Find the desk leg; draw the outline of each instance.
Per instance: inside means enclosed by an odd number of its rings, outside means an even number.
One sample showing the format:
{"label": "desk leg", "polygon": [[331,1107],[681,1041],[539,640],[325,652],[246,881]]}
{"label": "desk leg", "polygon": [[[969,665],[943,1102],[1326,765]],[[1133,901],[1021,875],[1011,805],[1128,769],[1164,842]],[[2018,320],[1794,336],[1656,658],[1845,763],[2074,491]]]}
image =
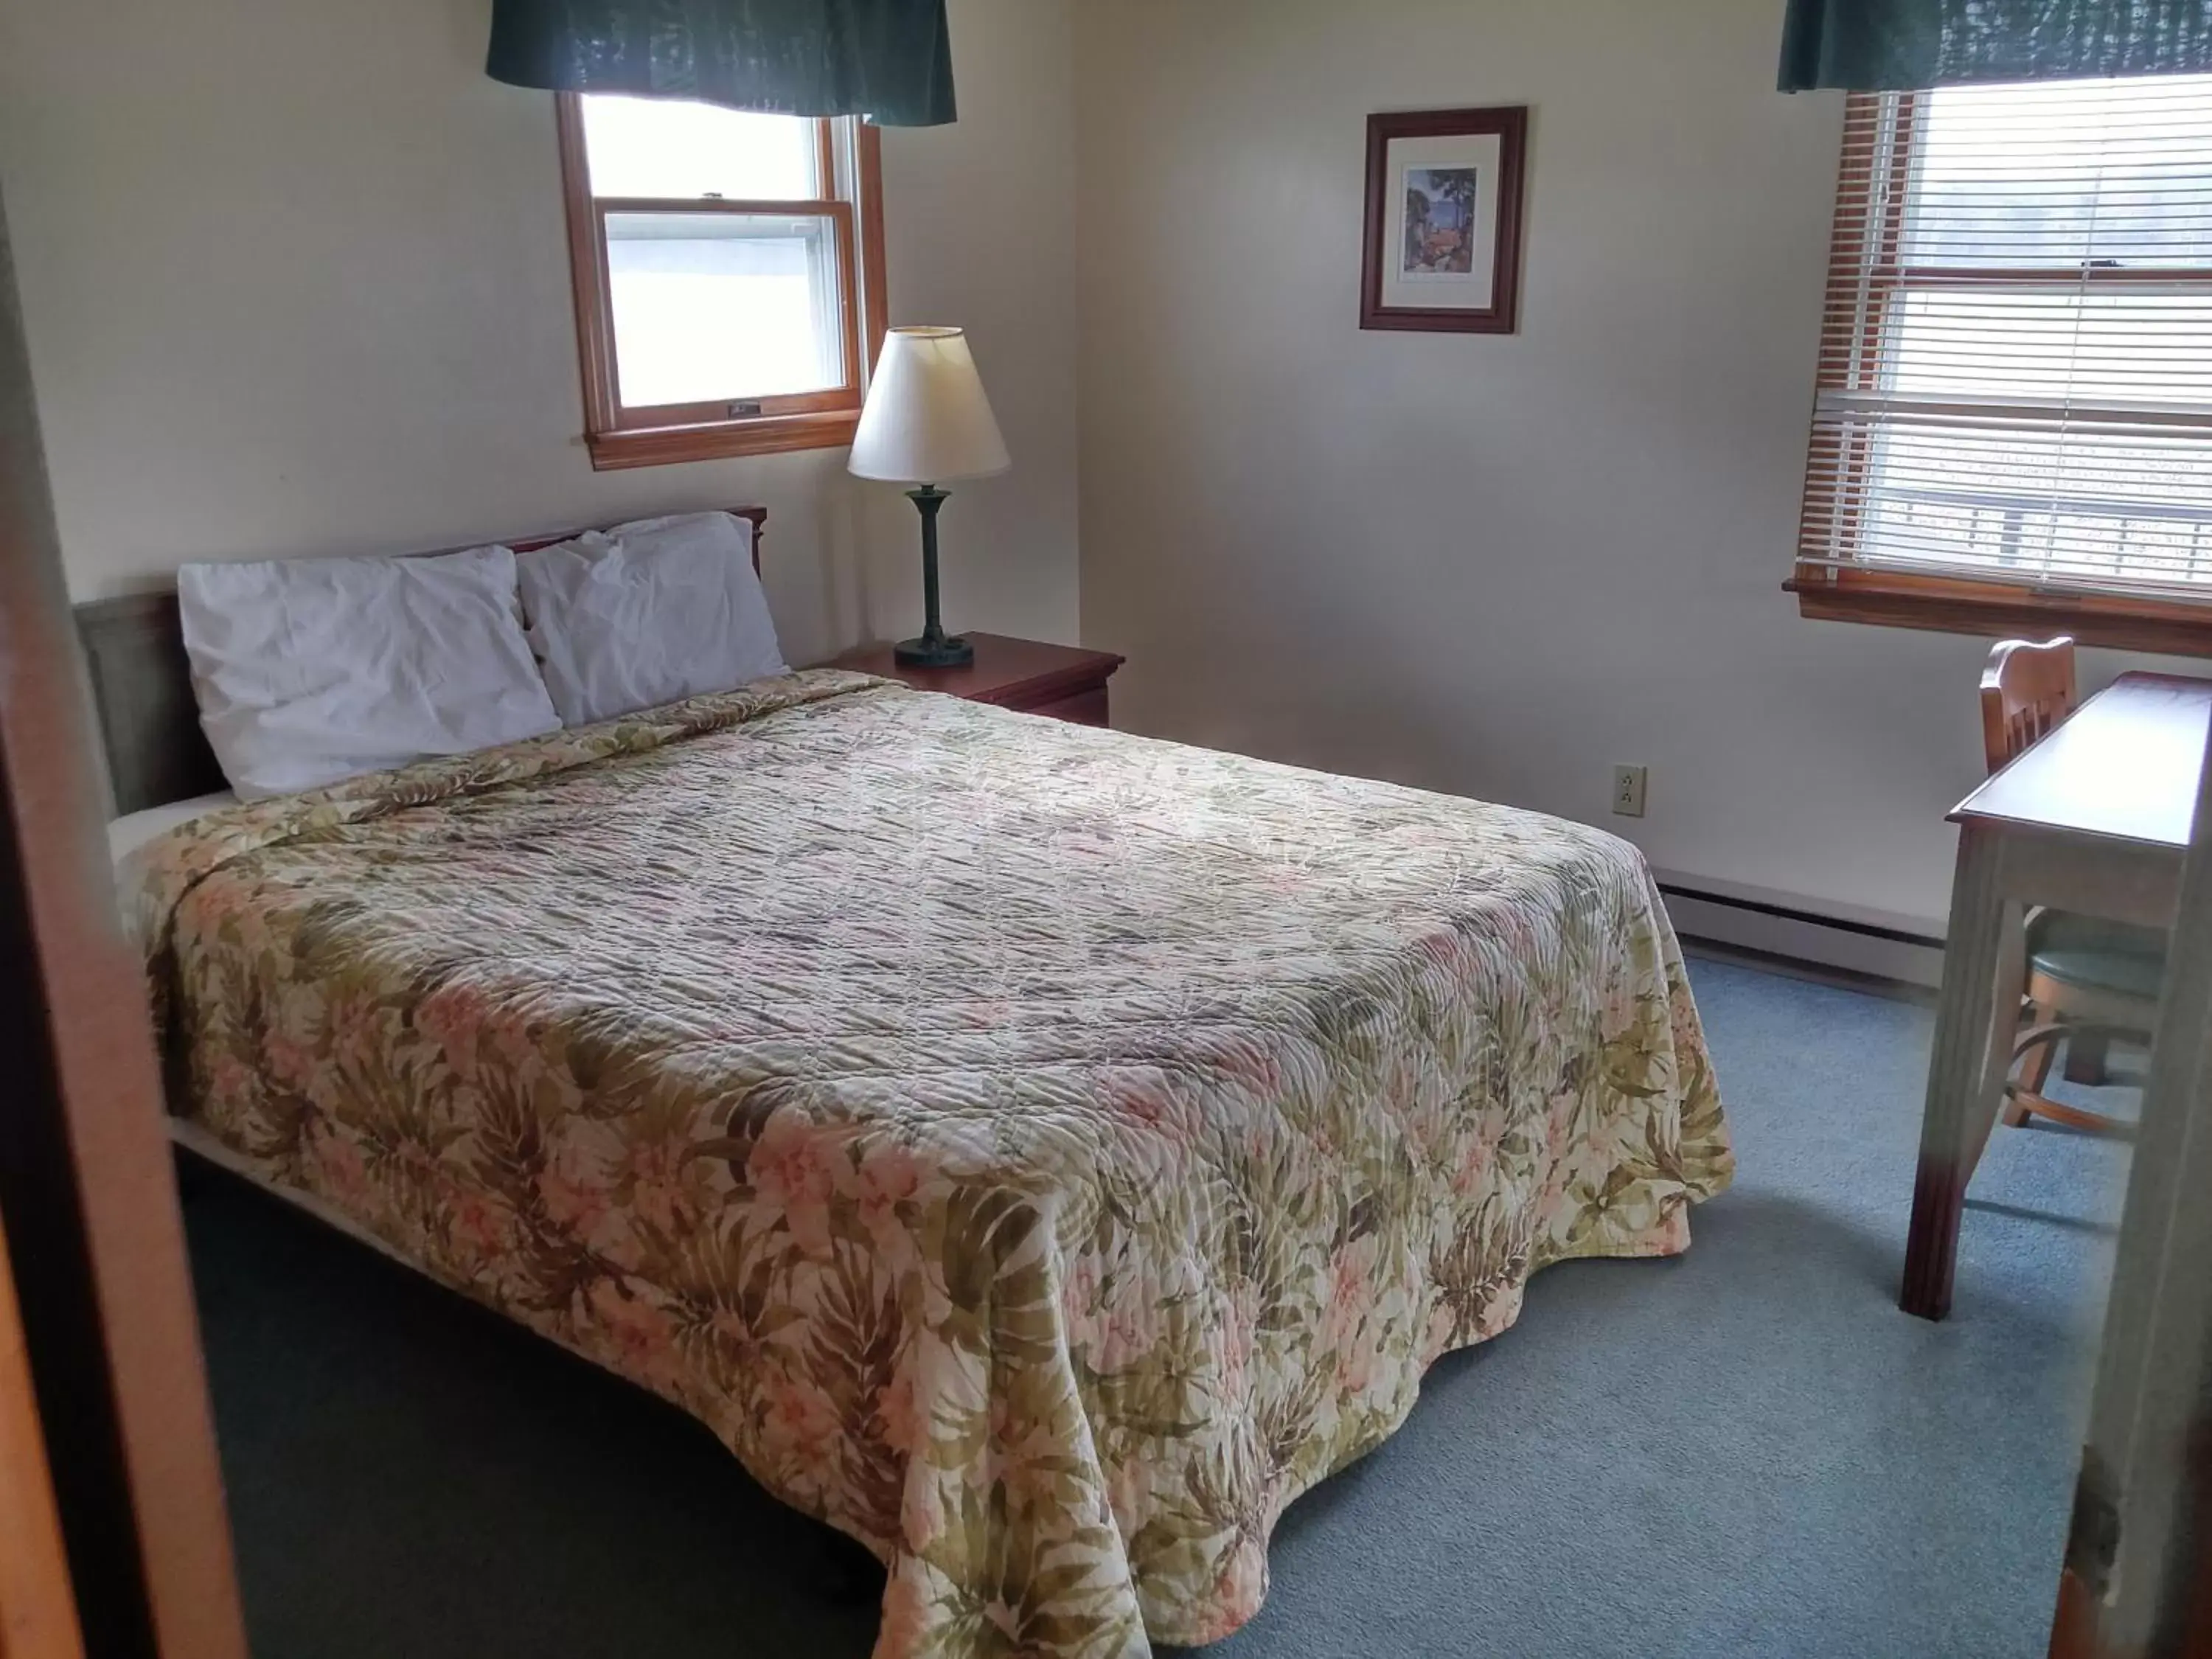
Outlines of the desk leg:
{"label": "desk leg", "polygon": [[1999,939],[1993,998],[1984,1057],[1978,1082],[1978,1093],[1972,1101],[1963,1186],[1969,1185],[2002,1112],[2005,1088],[2013,1070],[2013,1051],[2022,1027],[2024,991],[2027,979],[2027,906],[2009,900],[2000,906]]}
{"label": "desk leg", "polygon": [[1946,945],[1945,967],[1931,1059],[1900,1305],[1909,1314],[1940,1321],[1949,1310],[1964,1195],[1998,1109],[2005,1069],[2004,1058],[1995,1052],[2015,1028],[2020,984],[2004,982],[2000,971],[2017,957],[2008,939],[2021,927],[2020,907],[2004,901],[1998,878],[2000,841],[1987,830],[1962,826]]}

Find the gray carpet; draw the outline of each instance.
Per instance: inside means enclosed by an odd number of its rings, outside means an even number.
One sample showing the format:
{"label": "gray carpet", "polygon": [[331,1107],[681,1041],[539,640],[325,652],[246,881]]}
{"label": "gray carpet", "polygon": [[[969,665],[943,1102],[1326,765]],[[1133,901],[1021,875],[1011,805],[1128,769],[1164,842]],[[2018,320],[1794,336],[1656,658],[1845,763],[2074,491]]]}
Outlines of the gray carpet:
{"label": "gray carpet", "polygon": [[[1923,1009],[1724,963],[1692,966],[1741,1163],[1737,1187],[1696,1214],[1692,1251],[1676,1261],[1566,1264],[1536,1279],[1516,1329],[1435,1370],[1413,1419],[1390,1444],[1294,1505],[1277,1535],[1267,1607],[1208,1659],[1370,1655],[2040,1655],[2044,1645],[2126,1154],[2118,1146],[2051,1130],[2000,1131],[1969,1200],[1954,1316],[1939,1328],[1894,1308],[1930,1018]],[[865,1656],[873,1638],[869,1564],[771,1501],[689,1419],[228,1180],[201,1173],[185,1204],[248,1616],[258,1659],[482,1659],[482,1656]]]}

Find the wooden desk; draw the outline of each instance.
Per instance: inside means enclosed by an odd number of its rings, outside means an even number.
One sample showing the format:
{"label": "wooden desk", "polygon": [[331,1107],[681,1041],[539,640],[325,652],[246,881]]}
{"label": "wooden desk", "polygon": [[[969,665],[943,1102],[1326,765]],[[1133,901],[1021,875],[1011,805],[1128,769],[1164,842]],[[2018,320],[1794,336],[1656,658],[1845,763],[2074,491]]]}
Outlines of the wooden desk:
{"label": "wooden desk", "polygon": [[2195,813],[2212,711],[2212,680],[2136,673],[2124,675],[1966,799],[1948,817],[1960,827],[1960,842],[1900,1304],[1908,1313],[1939,1320],[1949,1310],[1965,1191],[1995,1122],[2010,1063],[2009,1042],[2025,981],[2025,915],[2038,905],[2163,928],[2171,926]]}

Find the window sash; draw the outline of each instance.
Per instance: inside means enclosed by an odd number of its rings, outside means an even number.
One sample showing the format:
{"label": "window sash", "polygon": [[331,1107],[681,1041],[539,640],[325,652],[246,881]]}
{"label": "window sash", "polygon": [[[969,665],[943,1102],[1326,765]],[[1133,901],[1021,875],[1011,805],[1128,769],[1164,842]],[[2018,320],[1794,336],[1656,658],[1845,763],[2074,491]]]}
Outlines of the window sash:
{"label": "window sash", "polygon": [[[613,386],[613,430],[632,430],[860,408],[862,398],[860,306],[855,281],[854,216],[851,204],[836,199],[745,201],[596,198],[593,202],[596,246],[608,304],[607,371]],[[834,286],[837,300],[837,328],[843,375],[838,386],[814,392],[756,397],[739,392],[732,398],[691,403],[631,403],[622,398],[618,343],[613,326],[611,252],[606,220],[626,214],[822,219],[830,223],[836,252]]]}
{"label": "window sash", "polygon": [[[2186,455],[2200,444],[2212,469],[2212,408],[2184,398],[2084,397],[2069,384],[2050,393],[1899,391],[1895,346],[1911,304],[1923,295],[2029,305],[2039,293],[2089,309],[2098,295],[2212,295],[2212,266],[2011,265],[1908,263],[1905,252],[1923,110],[1921,94],[1855,94],[1849,100],[1794,589],[1807,613],[1984,632],[2075,608],[2108,643],[2140,643],[2116,618],[2121,611],[2154,620],[2159,649],[2212,649],[2212,582],[2185,580],[2173,568],[2091,571],[2092,520],[2106,519],[2122,563],[2136,556],[2130,523],[2160,521],[2152,539],[2176,534],[2207,543],[2208,562],[2185,569],[2212,577],[2212,530],[2195,526],[2212,515],[2185,501],[2099,497],[2094,478],[2081,494],[1974,491],[1951,485],[1923,490],[1933,504],[2010,515],[2016,537],[2027,515],[2045,514],[2047,557],[2014,570],[1980,553],[1954,561],[1885,554],[1874,519],[1915,493],[1915,480],[1884,477],[1885,448],[1900,434],[1936,434],[1929,451],[1963,433],[2033,444],[2056,433],[2094,455],[2099,444],[2140,443]],[[2001,355],[1978,360],[1964,349],[1950,367],[2010,366]],[[2179,645],[2174,629],[2187,629],[2198,644]],[[1911,614],[1914,599],[1928,602],[1924,614]],[[2082,523],[2061,532],[2069,514]]]}
{"label": "window sash", "polygon": [[[586,442],[595,468],[617,468],[849,444],[865,398],[866,368],[878,354],[886,325],[879,132],[854,120],[842,136],[829,118],[816,121],[823,195],[810,200],[597,197],[592,193],[580,94],[556,94],[556,120],[568,222]],[[835,388],[798,393],[676,404],[625,404],[621,396],[606,218],[628,212],[698,215],[721,213],[827,220],[833,228],[842,383]]]}

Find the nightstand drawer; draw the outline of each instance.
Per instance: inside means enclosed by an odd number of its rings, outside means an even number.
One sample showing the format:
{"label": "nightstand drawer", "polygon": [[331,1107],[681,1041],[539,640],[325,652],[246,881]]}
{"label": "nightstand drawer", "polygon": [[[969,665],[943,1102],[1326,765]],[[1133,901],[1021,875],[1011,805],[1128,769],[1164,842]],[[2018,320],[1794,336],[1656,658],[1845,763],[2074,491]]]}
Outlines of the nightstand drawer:
{"label": "nightstand drawer", "polygon": [[1049,702],[1028,706],[1023,711],[1081,725],[1104,727],[1109,725],[1107,687],[1101,686]]}

